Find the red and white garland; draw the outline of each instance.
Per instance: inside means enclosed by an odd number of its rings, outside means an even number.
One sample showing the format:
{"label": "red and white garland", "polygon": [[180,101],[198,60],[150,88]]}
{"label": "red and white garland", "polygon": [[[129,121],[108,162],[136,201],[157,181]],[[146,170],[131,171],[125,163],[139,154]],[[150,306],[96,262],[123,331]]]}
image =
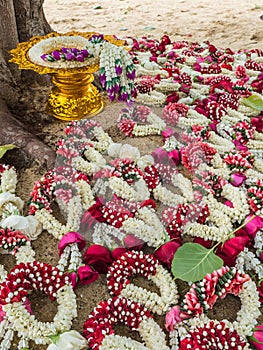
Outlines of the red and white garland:
{"label": "red and white garland", "polygon": [[[42,262],[34,261],[35,262],[22,263],[18,264],[12,269],[0,286],[0,303],[5,314],[5,318],[9,324],[13,331],[17,331],[19,336],[26,342],[31,339],[37,344],[47,344],[51,342],[49,335],[55,335],[59,332],[68,331],[71,327],[73,318],[77,316],[77,310],[76,297],[71,286],[69,278],[61,273],[57,268]],[[24,304],[27,296],[31,290],[39,290],[44,292],[52,300],[56,300],[58,304],[58,311],[54,318],[54,322],[43,322],[36,320],[34,315],[28,311]]]}
{"label": "red and white garland", "polygon": [[[115,297],[115,298],[104,301],[99,304],[88,317],[84,324],[84,336],[88,341],[89,347],[95,350],[105,349],[112,350],[117,348],[121,350],[129,350],[133,349],[140,350],[157,350],[161,349],[166,350],[170,350],[166,344],[165,335],[157,323],[153,320],[149,311],[141,305],[131,300],[124,298]],[[145,346],[138,342],[129,338],[119,336],[115,334],[113,326],[119,323],[122,323],[134,331],[138,331],[145,343]]]}
{"label": "red and white garland", "polygon": [[[108,271],[107,280],[108,288],[111,296],[119,296],[127,298],[143,305],[151,311],[158,314],[162,314],[168,311],[171,305],[177,304],[178,299],[177,288],[170,274],[160,264],[156,258],[148,254],[144,254],[140,251],[132,251],[124,254],[112,264]],[[134,275],[139,275],[150,281],[154,282],[160,290],[160,297],[157,293],[148,291],[131,283],[130,279]]]}
{"label": "red and white garland", "polygon": [[163,129],[164,130],[166,125],[165,122],[154,113],[152,111],[149,107],[141,105],[135,107],[132,109],[123,109],[120,114],[118,119],[117,124],[119,128],[125,135],[130,137],[139,136],[160,135]]}
{"label": "red and white garland", "polygon": [[[30,211],[42,224],[44,229],[45,229],[57,239],[61,239],[68,231],[78,231],[80,226],[80,222],[84,208],[89,207],[93,202],[93,196],[86,175],[77,171],[70,167],[59,167],[53,169],[43,176],[41,180],[35,183],[33,191],[31,192]],[[56,200],[65,216],[67,221],[66,225],[60,223],[52,214],[51,201]]]}
{"label": "red and white garland", "polygon": [[180,343],[178,350],[197,349],[219,349],[226,350],[230,349],[235,350],[249,349],[249,345],[247,343],[243,338],[238,335],[237,331],[232,328],[229,328],[224,321],[218,321],[214,320],[203,325],[201,324],[195,328],[191,329],[187,335]]}

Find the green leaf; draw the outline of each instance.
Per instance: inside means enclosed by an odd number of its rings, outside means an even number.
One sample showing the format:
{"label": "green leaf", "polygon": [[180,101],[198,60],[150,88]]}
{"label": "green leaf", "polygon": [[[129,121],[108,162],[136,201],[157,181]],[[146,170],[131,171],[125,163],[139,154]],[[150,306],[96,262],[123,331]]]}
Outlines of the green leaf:
{"label": "green leaf", "polygon": [[247,106],[248,106],[256,110],[263,111],[263,101],[261,97],[257,95],[253,94],[252,95],[246,98],[241,99],[241,102]]}
{"label": "green leaf", "polygon": [[[257,339],[256,339],[253,335],[249,337],[249,340],[254,342],[258,344],[263,344],[263,342],[262,342]],[[260,331],[261,331],[261,329],[257,329]]]}
{"label": "green leaf", "polygon": [[184,281],[190,281],[195,282],[201,280],[208,273],[210,273],[222,267],[223,265],[223,260],[217,256],[216,256],[212,249],[214,248],[208,249],[199,244],[189,242],[182,245],[176,252],[173,259],[172,264],[172,272],[175,278],[178,278]]}
{"label": "green leaf", "polygon": [[60,337],[61,333],[59,333],[57,334],[48,336],[48,338],[50,338],[54,344],[58,344],[57,343]]}
{"label": "green leaf", "polygon": [[11,150],[18,147],[12,144],[8,144],[0,146],[0,160],[8,150]]}

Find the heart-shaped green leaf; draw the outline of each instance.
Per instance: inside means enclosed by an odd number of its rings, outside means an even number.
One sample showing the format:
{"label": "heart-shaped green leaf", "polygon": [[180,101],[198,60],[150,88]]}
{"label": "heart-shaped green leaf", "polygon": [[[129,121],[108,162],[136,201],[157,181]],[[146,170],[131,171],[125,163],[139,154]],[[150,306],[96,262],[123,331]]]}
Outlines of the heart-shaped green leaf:
{"label": "heart-shaped green leaf", "polygon": [[222,267],[223,265],[223,260],[214,254],[213,249],[207,249],[200,244],[188,242],[182,245],[176,252],[173,259],[172,264],[172,272],[175,278],[178,278],[185,281],[190,281],[195,282],[201,280],[205,275],[214,271]]}
{"label": "heart-shaped green leaf", "polygon": [[16,145],[11,144],[8,144],[0,146],[0,159],[2,158],[7,151],[18,147],[14,146]]}
{"label": "heart-shaped green leaf", "polygon": [[263,101],[261,97],[257,95],[253,94],[252,95],[246,98],[241,99],[241,102],[247,106],[248,106],[254,109],[261,111],[263,111]]}

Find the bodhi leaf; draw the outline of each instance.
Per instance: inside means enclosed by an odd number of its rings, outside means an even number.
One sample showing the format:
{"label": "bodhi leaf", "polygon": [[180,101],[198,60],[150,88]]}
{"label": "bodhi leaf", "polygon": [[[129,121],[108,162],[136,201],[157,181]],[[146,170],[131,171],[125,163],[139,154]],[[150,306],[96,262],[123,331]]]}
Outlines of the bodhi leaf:
{"label": "bodhi leaf", "polygon": [[0,146],[0,159],[2,158],[7,151],[18,147],[14,146],[16,145],[11,144],[8,144]]}
{"label": "bodhi leaf", "polygon": [[223,260],[214,254],[213,248],[208,249],[199,244],[189,242],[182,245],[176,252],[173,259],[172,264],[172,272],[175,278],[178,278],[185,281],[190,281],[195,282],[201,280],[206,274],[211,273],[215,270],[220,269],[223,265]]}
{"label": "bodhi leaf", "polygon": [[247,106],[248,106],[254,109],[261,111],[263,111],[263,101],[261,97],[257,95],[253,94],[251,96],[242,99],[241,102]]}

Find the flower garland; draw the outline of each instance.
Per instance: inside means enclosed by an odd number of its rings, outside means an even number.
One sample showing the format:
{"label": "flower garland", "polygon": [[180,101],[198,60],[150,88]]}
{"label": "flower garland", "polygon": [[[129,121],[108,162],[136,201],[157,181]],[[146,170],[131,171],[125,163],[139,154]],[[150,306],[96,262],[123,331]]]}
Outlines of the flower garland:
{"label": "flower garland", "polygon": [[94,149],[93,145],[88,142],[84,142],[73,137],[65,139],[61,139],[58,144],[57,153],[59,164],[61,161],[67,166],[71,166],[78,171],[83,172],[89,176],[91,176],[105,166],[106,162],[100,153],[95,149]]}
{"label": "flower garland", "polygon": [[0,214],[3,219],[12,215],[18,214],[22,211],[24,204],[20,197],[15,196],[15,192],[17,183],[17,175],[14,167],[8,165],[4,165],[0,164]]}
{"label": "flower garland", "polygon": [[[262,99],[260,88],[255,80],[261,80],[258,62],[250,51],[242,62],[241,55],[214,49],[208,42],[202,46],[196,44],[176,43],[174,48],[163,43],[170,52],[169,57],[161,57],[156,53],[156,62],[148,64],[149,54],[139,57],[144,66],[140,73],[150,70],[152,75],[156,67],[161,67],[161,76],[149,79],[142,76],[136,87],[140,94],[150,99],[152,94],[156,93],[166,97],[174,86],[172,102],[168,101],[160,117],[156,115],[146,106],[138,106],[123,113],[119,118],[120,127],[130,136],[137,136],[149,133],[163,134],[165,145],[153,152],[154,164],[151,158],[141,162],[136,149],[128,159],[122,159],[124,154],[97,122],[89,121],[73,122],[66,129],[66,138],[60,141],[57,154],[64,167],[48,174],[35,190],[34,199],[30,207],[35,216],[43,216],[44,226],[57,238],[62,238],[59,245],[60,258],[57,270],[78,269],[81,263],[81,248],[84,238],[76,232],[84,221],[84,209],[87,220],[87,236],[96,242],[112,248],[128,246],[126,238],[142,239],[151,246],[156,247],[170,239],[181,237],[185,234],[210,240],[219,241],[229,238],[229,233],[251,213],[262,215],[262,131],[260,127],[262,113],[244,104],[251,102],[250,97]],[[165,340],[158,327],[151,318],[142,316],[133,310],[146,310],[136,302],[145,301],[145,306],[158,314],[177,301],[177,292],[165,271],[154,259],[153,265],[144,260],[146,255],[132,252],[119,259],[110,269],[111,294],[118,297],[96,308],[85,329],[95,347],[111,349],[166,349]],[[205,346],[205,337],[210,341],[208,348],[221,342],[222,346],[248,348],[246,337],[250,336],[257,317],[259,304],[255,284],[244,274],[225,267],[193,285],[185,297],[179,315],[182,320],[175,331],[178,349]],[[224,297],[228,292],[240,297],[242,306],[234,322],[209,320],[204,314],[215,305],[216,300]],[[110,94],[112,99],[119,95],[129,99],[133,93],[132,86],[128,92],[120,88],[121,84],[125,85],[128,80],[122,81],[121,74],[134,76],[134,72],[122,67],[116,55],[116,70],[106,77]],[[143,318],[136,328],[142,336],[146,345],[110,333],[115,323],[130,320],[130,305],[135,315],[131,322]],[[20,248],[20,233],[7,227],[3,232],[2,248],[6,248],[5,234],[14,244],[17,259],[33,266],[34,260],[30,250],[30,241],[26,240]],[[243,270],[254,269],[259,280],[262,272],[259,266],[258,252],[254,256],[245,246],[236,262]],[[161,290],[161,296],[134,286],[129,280],[133,273],[141,274],[154,282]],[[6,212],[14,214],[14,210],[22,210],[22,203],[13,196],[7,195],[0,198],[1,213],[4,220],[8,219]],[[55,199],[66,216],[67,225],[63,225],[53,217],[51,203]],[[17,308],[10,301],[4,306],[12,317],[9,307],[21,314],[22,324],[29,323],[20,300]],[[4,170],[0,184],[14,192],[15,188],[8,184],[8,171]],[[168,207],[161,212],[150,197]],[[6,332],[3,342],[7,345],[13,332]],[[248,247],[255,235],[254,231],[246,238]],[[20,347],[27,347],[26,339],[22,339]],[[92,281],[99,275],[93,274]],[[108,59],[109,66],[114,63]],[[258,95],[253,89],[259,89]],[[128,265],[123,264],[129,259]]]}
{"label": "flower garland", "polygon": [[0,164],[0,211],[2,215],[2,219],[0,222],[0,235],[1,247],[3,251],[15,255],[17,263],[31,261],[35,260],[35,253],[32,248],[30,239],[36,238],[42,230],[40,223],[36,219],[31,216],[24,217],[20,213],[23,209],[24,203],[20,197],[15,196],[17,181],[17,176],[15,168],[7,165]]}
{"label": "flower garland", "polygon": [[236,265],[238,269],[244,273],[246,271],[252,271],[256,273],[257,275],[258,280],[261,280],[263,277],[263,268],[262,264],[260,260],[253,252],[248,250],[249,249],[245,247],[244,249],[239,255],[236,261]]}
{"label": "flower garland", "polygon": [[[15,196],[16,187],[17,183],[17,176],[15,168],[7,165],[0,164],[0,215],[2,216],[2,220],[0,220],[0,227],[8,230],[2,231],[3,239],[5,235],[5,237],[16,245],[17,244],[13,242],[16,240],[15,235],[19,239],[23,234],[28,237],[32,239],[36,238],[40,233],[42,229],[40,224],[33,216],[29,216],[25,217],[20,214],[23,211],[24,203],[20,197]],[[6,235],[11,236],[14,238],[7,238]],[[18,250],[13,247],[15,252]],[[14,234],[10,232],[17,231]],[[19,242],[17,246],[19,248]],[[12,244],[10,244],[11,249]]]}
{"label": "flower garland", "polygon": [[236,331],[226,325],[225,322],[210,321],[210,322],[201,326],[201,324],[193,330],[189,332],[187,336],[181,341],[180,345],[179,350],[185,350],[190,348],[217,349],[228,349],[230,348],[234,350],[248,349],[248,345],[244,339],[238,335]]}
{"label": "flower garland", "polygon": [[[149,311],[141,305],[125,298],[116,297],[105,301],[101,302],[88,317],[84,324],[84,336],[88,341],[89,347],[95,350],[104,349],[117,349],[116,348],[123,350],[127,349],[150,350],[154,350],[161,349],[166,350],[170,349],[166,345],[165,336],[160,327],[154,321]],[[123,323],[132,330],[138,331],[145,343],[145,346],[138,342],[125,337],[117,336],[114,331],[113,326],[119,323]]]}
{"label": "flower garland", "polygon": [[[225,204],[221,203],[214,197],[212,193],[209,193],[201,199],[201,205],[209,207],[209,214],[206,220],[202,224],[197,222],[188,222],[183,229],[184,233],[196,237],[200,237],[206,240],[210,240],[219,242],[228,239],[229,232],[233,231],[233,223],[239,222],[239,224],[246,218],[249,213],[249,207],[247,203],[247,199],[245,193],[238,188],[226,183],[221,188],[221,197],[231,201],[231,208]],[[198,191],[201,188],[197,187]]]}
{"label": "flower garland", "polygon": [[143,173],[136,164],[133,160],[126,158],[120,159],[116,158],[110,162],[111,168],[106,168],[100,172],[99,172],[93,177],[102,179],[107,181],[107,185],[112,192],[112,193],[125,200],[130,201],[136,202],[140,202],[146,199],[150,196],[147,186],[143,178]]}
{"label": "flower garland", "polygon": [[[18,332],[18,336],[22,338],[25,344],[29,339],[32,340],[37,344],[47,344],[51,342],[49,336],[71,329],[72,319],[77,316],[77,312],[76,297],[73,291],[68,277],[64,275],[56,268],[42,262],[34,261],[35,262],[21,263],[15,266],[6,277],[0,286],[0,302],[5,313],[6,320],[11,324],[12,330]],[[56,300],[58,304],[58,311],[54,318],[53,322],[47,323],[41,322],[36,320],[34,315],[29,313],[24,304],[29,291],[34,289],[39,289],[49,296],[50,300]]]}
{"label": "flower garland", "polygon": [[141,208],[135,213],[135,217],[126,219],[122,224],[122,228],[128,235],[130,234],[134,235],[139,238],[144,242],[153,247],[157,247],[165,243],[167,236],[167,234],[163,225],[159,219],[154,209],[149,206],[146,206]]}
{"label": "flower garland", "polygon": [[[82,233],[91,239],[102,239],[108,242],[107,245],[112,248],[119,242],[120,246],[122,246],[121,240],[128,235],[132,235],[138,238],[150,246],[157,247],[165,242],[167,234],[153,207],[154,202],[150,200],[146,200],[142,202],[134,202],[123,200],[122,198],[113,196],[111,200],[107,201],[100,197],[96,198],[96,203],[87,210],[83,215],[81,227]],[[99,237],[95,237],[96,233],[98,233]],[[116,230],[110,227],[111,226],[118,229]],[[101,230],[106,230],[103,234]],[[105,223],[106,225],[102,225],[101,223]]]}
{"label": "flower garland", "polygon": [[0,187],[0,192],[6,192],[15,193],[17,182],[17,175],[14,167],[9,165],[0,164],[0,182],[1,180]]}
{"label": "flower garland", "polygon": [[[151,255],[136,251],[132,251],[124,254],[112,264],[108,271],[107,280],[108,288],[111,296],[120,296],[138,302],[154,313],[162,314],[168,311],[170,306],[178,301],[177,288],[167,270],[162,267],[156,258]],[[148,291],[131,283],[130,279],[133,274],[144,276],[142,277],[153,282],[159,287],[161,296],[153,292]]]}
{"label": "flower garland", "polygon": [[68,124],[64,131],[68,138],[74,137],[80,142],[86,142],[93,146],[97,150],[101,153],[105,152],[113,141],[109,135],[109,134],[104,131],[100,123],[96,121],[90,120],[84,120],[86,119],[78,121],[74,121]]}
{"label": "flower garland", "polygon": [[252,211],[257,215],[259,216],[263,216],[263,200],[262,202],[263,196],[263,182],[260,180],[258,180],[255,184],[248,189],[247,192],[249,198],[248,202]]}
{"label": "flower garland", "polygon": [[117,96],[119,101],[131,101],[135,93],[135,90],[133,82],[135,78],[135,68],[129,55],[126,50],[122,47],[116,46],[106,41],[102,44],[102,48],[100,56],[100,78],[102,85],[106,90],[111,101],[113,101]]}
{"label": "flower garland", "polygon": [[[29,210],[42,224],[44,229],[55,238],[60,240],[59,247],[60,258],[58,264],[58,269],[63,273],[66,269],[77,272],[82,265],[82,256],[80,251],[84,248],[83,244],[84,240],[80,234],[76,232],[80,230],[81,218],[85,209],[90,207],[94,202],[93,194],[86,175],[70,167],[58,167],[51,170],[43,176],[41,180],[35,183],[34,189],[31,193],[31,200]],[[56,200],[62,213],[66,216],[66,224],[63,224],[55,218],[52,212],[51,201]]]}
{"label": "flower garland", "polygon": [[[221,269],[206,275],[202,281],[193,284],[189,291],[185,296],[180,308],[176,306],[166,315],[166,325],[170,331],[176,330],[170,334],[171,338],[171,344],[178,345],[178,336],[181,340],[188,336],[186,330],[188,326],[201,327],[209,323],[209,318],[205,315],[214,305],[218,298],[222,299],[229,293],[239,296],[241,301],[241,308],[237,314],[236,320],[232,323],[227,320],[223,320],[227,328],[235,329],[238,335],[244,339],[252,334],[253,328],[257,322],[256,320],[260,314],[259,307],[260,305],[255,283],[247,275],[240,273],[234,268],[222,267]],[[189,341],[186,339],[183,344]],[[179,349],[178,346],[172,349]],[[173,314],[177,315],[173,319]]]}
{"label": "flower garland", "polygon": [[86,49],[68,48],[62,47],[61,50],[56,50],[48,54],[43,54],[41,57],[42,60],[45,61],[53,62],[61,60],[62,61],[73,61],[84,62],[85,59],[89,57],[89,53]]}
{"label": "flower garland", "polygon": [[67,234],[63,236],[59,243],[58,247],[60,258],[57,267],[61,272],[65,271],[67,264],[68,266],[68,271],[78,271],[78,269],[82,264],[82,257],[81,252],[84,248],[86,244],[86,243],[82,235],[77,232],[68,232]]}
{"label": "flower garland", "polygon": [[123,109],[119,115],[117,123],[118,127],[125,135],[130,137],[139,136],[160,135],[162,131],[165,127],[165,122],[152,112],[150,108],[146,106],[135,106],[132,110],[127,109]]}
{"label": "flower garland", "polygon": [[[202,223],[186,223],[183,218],[184,225],[183,232],[206,239],[219,240],[224,239],[233,228],[232,224],[236,222],[241,222],[248,214],[248,207],[246,203],[246,198],[243,192],[230,185],[224,186],[224,190],[221,194],[221,196],[229,199],[236,198],[233,208],[228,207],[217,201],[210,195],[202,202],[202,207],[209,207],[209,217],[206,222],[212,221],[218,227],[213,227],[208,224],[204,225],[204,220]],[[193,195],[193,191],[188,192],[192,186],[190,180],[175,172],[173,176],[167,174],[169,170],[162,172],[165,167],[163,163],[144,167],[143,177],[148,187],[152,192],[156,200],[163,201],[164,199],[166,205],[175,206],[181,205],[194,200]],[[137,198],[131,186],[131,181],[127,176],[128,184],[123,181],[126,175],[122,178],[121,172],[124,170],[124,174],[132,172],[132,168],[128,165],[127,169],[121,165],[120,161],[115,161],[116,164],[112,163],[116,169],[112,171],[107,170],[100,172],[95,176],[100,184],[98,187],[104,196],[107,190],[106,182],[113,193],[126,200],[133,201],[142,201],[145,197],[145,190],[141,191],[142,196]],[[177,104],[175,107],[170,105],[163,113],[170,124],[175,116],[179,113],[187,113],[187,108],[185,109],[183,105]],[[131,217],[125,220],[122,228],[127,234],[131,233],[131,225],[136,223],[136,234],[142,230],[142,226],[135,217]],[[166,176],[168,176],[168,182],[174,186],[179,183],[183,193],[187,196],[187,200],[182,196],[172,192],[161,185],[161,179],[167,181]],[[116,245],[120,237],[125,236],[118,230],[113,230],[115,237],[110,234],[107,236],[108,244]],[[200,145],[207,153],[207,159],[211,159],[211,164],[215,164],[216,157],[216,153],[202,142]],[[233,162],[237,154],[234,152],[224,157],[225,162]],[[169,138],[166,142],[165,148],[168,150],[167,155],[173,152],[173,146]],[[190,160],[190,155],[184,151],[183,160],[188,168],[187,156]],[[142,115],[148,115],[149,111],[146,107],[140,107]],[[145,226],[145,233],[139,237],[148,240],[149,234]],[[76,134],[83,134],[82,130],[78,129],[77,123],[75,123]],[[101,225],[99,223],[96,227],[99,235]],[[103,181],[102,174],[106,174],[107,182]],[[188,135],[183,136],[183,142],[187,142]],[[162,175],[157,176],[157,171],[154,167],[158,168]],[[200,167],[208,170],[209,168],[205,164]],[[225,165],[222,162],[216,167]],[[91,133],[88,137],[93,137]],[[179,222],[179,227],[183,226]],[[96,242],[101,242],[101,240],[96,240]],[[155,243],[149,242],[150,245]],[[236,161],[240,164],[239,160]]]}
{"label": "flower garland", "polygon": [[[61,273],[59,269],[47,264],[35,261],[35,253],[31,246],[30,237],[36,238],[42,229],[39,224],[33,216],[24,217],[19,214],[23,203],[19,197],[14,197],[16,185],[16,173],[14,167],[11,170],[10,177],[6,178],[5,174],[11,169],[7,166],[0,167],[3,172],[1,179],[2,189],[12,191],[12,193],[8,192],[2,192],[6,194],[4,201],[6,210],[5,217],[1,222],[2,227],[0,230],[2,252],[10,252],[15,255],[17,264],[8,275],[3,266],[1,264],[1,281],[0,290],[1,318],[0,327],[1,349],[6,350],[10,349],[14,334],[16,330],[19,338],[18,349],[28,348],[30,338],[37,344],[47,344],[51,342],[52,335],[57,339],[58,337],[57,332],[65,332],[67,341],[65,343],[72,343],[72,334],[78,340],[76,345],[80,349],[86,346],[85,340],[77,331],[69,331],[73,318],[77,316],[76,303],[76,297],[72,289],[69,278]],[[54,318],[54,322],[45,323],[37,321],[32,313],[28,299],[26,298],[29,291],[35,289],[39,289],[44,291],[52,300],[56,299],[59,305],[57,313]],[[79,262],[75,260],[75,265],[71,264],[74,268]],[[52,344],[47,348],[51,350]],[[12,204],[8,203],[9,198]]]}
{"label": "flower garland", "polygon": [[[175,83],[179,84],[179,91],[186,93],[204,88],[196,82],[202,83],[205,77],[214,74],[223,73],[235,77],[233,70],[236,68],[238,78],[242,78],[248,74],[253,74],[253,71],[236,64],[236,61],[243,65],[244,62],[239,61],[241,53],[235,54],[232,52],[226,55],[223,50],[216,48],[209,43],[196,44],[184,42],[184,49],[181,42],[172,42],[167,36],[163,36],[160,41],[143,38],[138,41],[134,38],[132,52],[136,59],[138,68],[142,71],[145,76],[149,70],[149,74],[154,69],[159,69],[159,72],[162,72],[161,78],[165,78],[164,73],[168,72],[169,76],[174,78]],[[194,80],[187,80],[182,74],[186,74]],[[244,53],[249,59],[249,51]],[[228,65],[225,67],[227,59]],[[250,67],[255,65],[248,64]],[[187,91],[190,86],[192,88]]]}
{"label": "flower garland", "polygon": [[[35,183],[34,189],[31,193],[31,198],[29,210],[42,224],[44,229],[45,229],[57,239],[61,239],[63,235],[70,231],[78,231],[83,210],[82,201],[88,206],[92,205],[93,199],[90,188],[87,184],[87,177],[83,174],[69,167],[58,167],[51,170],[43,176],[41,180]],[[52,215],[52,211],[50,203],[51,199],[56,199],[62,210],[66,214],[67,222],[66,226],[62,224]],[[77,184],[80,180],[82,182],[78,188]],[[79,193],[83,188],[86,193]],[[81,200],[83,196],[85,200]],[[86,181],[85,186],[83,181]]]}
{"label": "flower garland", "polygon": [[121,247],[123,244],[126,234],[121,228],[117,228],[109,225],[109,224],[97,222],[94,227],[93,232],[89,239],[91,241],[95,244],[99,244],[108,247],[112,249],[115,247]]}
{"label": "flower garland", "polygon": [[11,251],[14,256],[21,246],[26,245],[26,244],[29,240],[30,239],[26,236],[20,231],[16,230],[12,230],[8,228],[4,229],[0,229],[0,247],[7,251]]}

